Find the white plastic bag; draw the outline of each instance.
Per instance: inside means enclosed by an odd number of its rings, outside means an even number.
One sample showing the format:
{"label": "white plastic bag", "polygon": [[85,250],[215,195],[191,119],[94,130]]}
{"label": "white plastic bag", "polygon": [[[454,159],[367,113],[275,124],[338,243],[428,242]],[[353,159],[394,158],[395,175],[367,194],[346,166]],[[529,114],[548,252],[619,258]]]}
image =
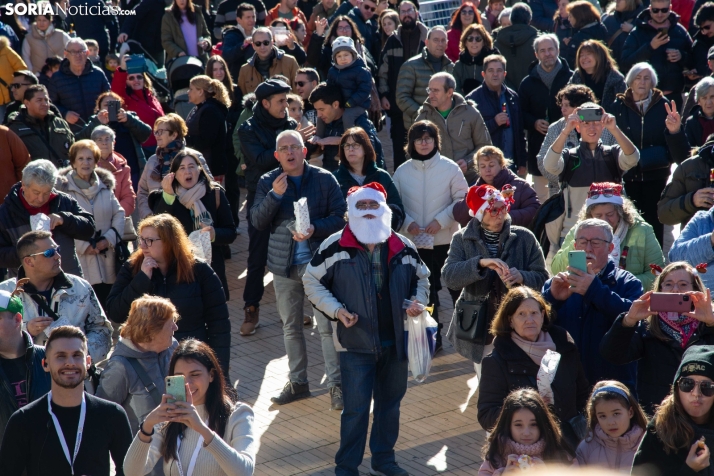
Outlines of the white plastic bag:
{"label": "white plastic bag", "polygon": [[310,223],[309,208],[307,203],[307,199],[304,197],[295,202],[294,201],[295,223],[295,228],[297,233],[304,235],[308,234]]}
{"label": "white plastic bag", "polygon": [[34,215],[30,216],[30,222],[32,231],[51,231],[50,227],[51,223],[50,217],[47,214],[39,213]]}
{"label": "white plastic bag", "polygon": [[407,353],[410,369],[415,380],[420,383],[424,382],[429,374],[436,343],[436,335],[438,324],[430,315],[427,311],[423,311],[419,316],[411,317],[407,315],[405,325],[405,330],[407,345]]}

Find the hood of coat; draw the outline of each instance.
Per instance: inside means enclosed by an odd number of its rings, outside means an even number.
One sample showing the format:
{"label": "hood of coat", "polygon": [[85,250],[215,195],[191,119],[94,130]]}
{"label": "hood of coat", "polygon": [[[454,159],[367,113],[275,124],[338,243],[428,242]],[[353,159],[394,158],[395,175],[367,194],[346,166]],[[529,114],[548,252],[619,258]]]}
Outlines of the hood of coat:
{"label": "hood of coat", "polygon": [[521,46],[534,39],[538,33],[536,29],[529,25],[515,24],[502,29],[499,33],[495,41],[498,45],[501,51],[505,51],[504,48],[512,48]]}
{"label": "hood of coat", "polygon": [[[145,351],[139,350],[131,340],[120,337],[113,353],[113,355],[121,356],[126,358],[147,359],[154,359],[164,351],[159,353],[152,351]],[[178,344],[177,340],[174,338],[170,347],[165,350],[168,351],[176,348]]]}
{"label": "hood of coat", "polygon": [[597,424],[594,434],[592,434],[587,438],[588,442],[593,440],[605,448],[614,449],[619,449],[626,452],[635,452],[639,446],[644,429],[636,425],[635,425],[620,437],[614,437],[609,435]]}
{"label": "hood of coat", "polygon": [[[458,107],[465,106],[467,103],[463,96],[458,93],[454,93],[453,95],[452,111]],[[432,110],[437,113],[437,110],[430,102],[429,98],[427,98],[424,103],[424,107]],[[471,105],[476,108],[475,102],[470,101]]]}
{"label": "hood of coat", "polygon": [[[73,171],[72,166],[68,166],[58,170],[58,178],[56,184],[57,189],[64,192],[73,191],[77,191],[81,192],[80,188],[76,186],[70,175]],[[116,181],[113,174],[108,170],[102,168],[96,167],[94,171],[100,181],[100,188],[106,188],[113,192],[116,186]]]}
{"label": "hood of coat", "polygon": [[[623,102],[627,107],[640,114],[640,110],[637,106],[633,96],[632,90],[628,87],[625,93],[619,93],[616,95],[617,99]],[[652,93],[652,98],[648,108],[645,114],[652,109],[652,107],[664,97],[663,92],[656,88],[653,88]]]}
{"label": "hood of coat", "polygon": [[[653,31],[658,31],[654,27],[649,24],[649,20],[651,20],[651,13],[649,9],[645,9],[638,15],[636,21],[634,22],[636,27]],[[670,23],[670,31],[679,23],[680,17],[678,14],[671,10],[668,20]]]}

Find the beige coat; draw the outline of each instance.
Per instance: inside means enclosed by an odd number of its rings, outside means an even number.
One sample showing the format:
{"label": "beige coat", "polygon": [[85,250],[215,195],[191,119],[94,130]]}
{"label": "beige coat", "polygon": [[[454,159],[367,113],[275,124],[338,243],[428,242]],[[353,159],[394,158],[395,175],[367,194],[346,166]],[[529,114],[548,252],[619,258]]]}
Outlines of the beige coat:
{"label": "beige coat", "polygon": [[434,236],[434,245],[450,245],[453,234],[458,231],[460,227],[453,215],[454,204],[465,197],[468,187],[460,168],[451,160],[442,156],[437,152],[435,156],[425,161],[409,160],[400,166],[395,173],[393,179],[402,199],[406,215],[400,233],[412,240],[414,235],[407,232],[408,228],[414,221],[422,228],[426,227],[432,220],[437,220],[441,226],[441,230]]}
{"label": "beige coat", "polygon": [[95,229],[111,244],[104,254],[87,254],[92,248],[89,241],[75,240],[76,251],[86,280],[92,285],[101,283],[112,284],[116,281],[116,264],[114,247],[117,243],[117,235],[111,230],[112,226],[121,234],[124,229],[124,211],[114,194],[115,182],[113,174],[105,169],[96,168],[95,173],[99,180],[99,191],[93,200],[89,199],[73,180],[71,166],[60,169],[56,188],[68,194],[78,201],[79,205],[85,210],[93,214],[95,222]]}
{"label": "beige coat", "polygon": [[[274,51],[275,55],[270,66],[269,71],[270,78],[277,74],[284,75],[289,81],[289,85],[295,93],[295,86],[294,82],[299,65],[293,57],[274,47]],[[254,92],[258,85],[265,81],[254,65],[258,54],[254,54],[250,60],[240,68],[238,79],[238,85],[243,95]]]}
{"label": "beige coat", "polygon": [[466,101],[461,94],[453,93],[453,107],[445,120],[427,98],[423,105],[419,110],[418,115],[415,121],[428,120],[436,124],[439,129],[441,140],[440,152],[445,156],[455,161],[464,160],[468,167],[464,174],[468,183],[472,184],[476,182],[478,175],[474,161],[474,153],[482,147],[492,145],[489,133],[482,116],[473,101]]}
{"label": "beige coat", "polygon": [[51,24],[44,35],[40,32],[35,23],[33,23],[23,42],[22,49],[22,57],[27,65],[27,69],[39,75],[41,70],[44,65],[47,58],[57,56],[64,57],[64,50],[67,43],[70,39],[70,36],[62,30],[56,30]]}

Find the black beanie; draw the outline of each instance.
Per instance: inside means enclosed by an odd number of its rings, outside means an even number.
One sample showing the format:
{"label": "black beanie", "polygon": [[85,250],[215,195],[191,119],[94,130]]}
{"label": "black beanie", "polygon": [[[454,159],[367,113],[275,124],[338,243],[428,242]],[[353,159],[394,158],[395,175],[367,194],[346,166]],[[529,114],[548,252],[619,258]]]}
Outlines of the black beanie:
{"label": "black beanie", "polygon": [[255,94],[258,101],[259,102],[264,99],[268,99],[272,95],[283,93],[287,93],[291,91],[291,87],[283,81],[273,79],[269,79],[259,84],[255,91]]}
{"label": "black beanie", "polygon": [[693,346],[685,351],[680,365],[676,373],[673,384],[676,383],[680,377],[685,377],[695,375],[707,377],[714,382],[714,346]]}

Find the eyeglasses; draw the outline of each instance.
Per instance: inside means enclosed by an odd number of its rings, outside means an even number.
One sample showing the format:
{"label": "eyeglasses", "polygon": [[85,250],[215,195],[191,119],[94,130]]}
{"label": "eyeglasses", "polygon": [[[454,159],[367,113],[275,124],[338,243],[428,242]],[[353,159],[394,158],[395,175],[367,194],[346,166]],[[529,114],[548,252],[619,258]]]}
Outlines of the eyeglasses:
{"label": "eyeglasses", "polygon": [[429,94],[432,92],[437,92],[442,91],[446,92],[446,89],[444,88],[431,88],[427,87],[426,90],[427,94]]}
{"label": "eyeglasses", "polygon": [[32,257],[40,255],[44,256],[46,258],[52,258],[57,254],[59,254],[60,247],[56,246],[48,249],[44,251],[27,255],[27,257]]}
{"label": "eyeglasses", "polygon": [[670,9],[669,7],[663,8],[653,8],[651,7],[650,9],[652,13],[667,13],[671,10]]}
{"label": "eyeglasses", "polygon": [[162,239],[158,238],[146,238],[139,236],[138,238],[139,246],[145,246],[148,248],[152,247],[152,246],[155,241],[159,241]]}
{"label": "eyeglasses", "polygon": [[589,243],[593,248],[599,248],[607,244],[611,243],[611,241],[595,238],[589,240],[584,238],[577,238],[575,241],[577,245],[581,248],[586,248]]}
{"label": "eyeglasses", "polygon": [[604,190],[594,191],[589,191],[587,196],[589,197],[587,198],[593,198],[597,197],[601,195],[607,198],[609,198],[613,196],[615,191],[614,189],[602,189]]}
{"label": "eyeglasses", "polygon": [[127,80],[132,81],[142,80],[144,79],[143,75],[129,75],[131,76],[127,76]]}
{"label": "eyeglasses", "polygon": [[28,86],[33,85],[30,83],[10,83],[12,84],[8,85],[8,89],[11,90],[16,88],[18,89],[23,86]]}
{"label": "eyeglasses", "polygon": [[419,138],[414,140],[415,145],[416,144],[420,144],[429,145],[434,143],[434,138],[432,137],[428,137],[424,138]]}
{"label": "eyeglasses", "polygon": [[282,146],[277,149],[278,152],[283,154],[288,153],[288,151],[294,152],[296,153],[302,150],[304,146],[296,145],[293,145],[289,146]]}
{"label": "eyeglasses", "polygon": [[88,52],[86,51],[88,50],[65,50],[65,52],[71,55],[76,56],[80,56]]}
{"label": "eyeglasses", "polygon": [[348,150],[357,150],[363,147],[362,146],[362,145],[358,143],[354,142],[352,143],[346,143],[342,145],[343,149]]}
{"label": "eyeglasses", "polygon": [[415,13],[415,12],[414,8],[410,8],[408,9],[400,10],[400,15],[403,15]]}
{"label": "eyeglasses", "polygon": [[356,207],[359,210],[375,210],[380,208],[380,204],[378,202],[370,200],[371,201],[361,201],[357,202]]}
{"label": "eyeglasses", "polygon": [[483,38],[479,36],[469,36],[466,41],[469,42],[474,42],[479,43],[483,42]]}
{"label": "eyeglasses", "polygon": [[263,41],[255,41],[254,40],[253,45],[258,47],[263,46],[268,46],[273,42],[270,40],[265,40]]}
{"label": "eyeglasses", "polygon": [[501,213],[505,213],[504,214],[508,213],[508,207],[506,206],[503,206],[499,207],[491,207],[489,211],[489,214],[493,217],[497,216]]}
{"label": "eyeglasses", "polygon": [[676,287],[678,291],[684,291],[689,290],[694,288],[691,282],[683,281],[676,282],[668,281],[661,285],[661,289],[665,291],[673,291]]}
{"label": "eyeglasses", "polygon": [[165,129],[158,129],[154,131],[154,135],[157,137],[161,137],[164,133],[170,134],[171,133],[169,130]]}
{"label": "eyeglasses", "polygon": [[113,142],[113,141],[111,137],[106,137],[104,138],[99,138],[94,140],[95,143],[104,144],[108,144]]}
{"label": "eyeglasses", "polygon": [[363,4],[362,7],[363,9],[367,11],[374,12],[376,11],[376,8],[372,8]]}
{"label": "eyeglasses", "polygon": [[472,10],[467,10],[465,9],[460,12],[462,14],[470,15],[474,15],[474,11]]}
{"label": "eyeglasses", "polygon": [[343,25],[345,26],[339,26],[335,29],[339,32],[340,31],[351,31],[351,26],[347,25]]}
{"label": "eyeglasses", "polygon": [[698,386],[702,395],[706,397],[710,397],[714,396],[714,382],[708,381],[696,381],[693,379],[685,377],[681,377],[678,382],[678,387],[682,392],[686,393],[690,393]]}

